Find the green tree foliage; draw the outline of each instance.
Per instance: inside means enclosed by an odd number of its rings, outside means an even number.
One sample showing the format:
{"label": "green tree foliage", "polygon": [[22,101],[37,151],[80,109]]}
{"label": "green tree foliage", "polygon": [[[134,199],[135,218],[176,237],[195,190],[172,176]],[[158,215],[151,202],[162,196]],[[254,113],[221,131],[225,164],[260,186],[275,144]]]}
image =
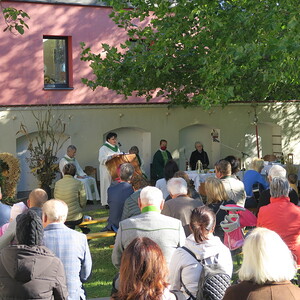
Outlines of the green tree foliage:
{"label": "green tree foliage", "polygon": [[3,15],[3,16],[6,26],[3,31],[8,31],[14,33],[18,32],[19,34],[23,35],[25,31],[26,27],[28,29],[29,27],[25,21],[25,20],[30,18],[28,14],[22,10],[19,10],[13,7],[3,7],[2,2],[1,0],[0,1],[0,9]]}
{"label": "green tree foliage", "polygon": [[[104,86],[126,96],[133,95],[145,96],[148,101],[158,92],[173,104],[188,105],[201,105],[207,108],[214,104],[225,105],[232,101],[249,101],[256,102],[268,100],[288,100],[300,98],[299,71],[300,37],[300,17],[299,2],[290,0],[235,0],[227,1],[205,0],[178,0],[174,1],[160,0],[130,0],[133,9],[123,9],[127,1],[111,0],[114,10],[110,16],[117,26],[127,31],[128,40],[118,45],[101,44],[107,56],[103,58],[99,53],[94,53],[83,42],[81,59],[89,62],[95,76],[93,79],[83,78],[83,82],[93,89]],[[142,26],[150,16],[150,22]]]}

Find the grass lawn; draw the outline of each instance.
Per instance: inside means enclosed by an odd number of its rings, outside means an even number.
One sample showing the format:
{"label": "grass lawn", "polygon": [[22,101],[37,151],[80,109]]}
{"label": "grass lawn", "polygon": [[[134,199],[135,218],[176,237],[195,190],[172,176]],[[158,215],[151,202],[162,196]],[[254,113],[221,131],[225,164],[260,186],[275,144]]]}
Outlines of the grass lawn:
{"label": "grass lawn", "polygon": [[[116,268],[112,265],[111,260],[112,248],[109,246],[114,244],[114,237],[107,238],[101,238],[89,241],[89,244],[93,263],[93,267],[92,276],[88,282],[84,284],[85,290],[86,288],[88,298],[108,297],[110,296],[112,281],[113,278],[117,272]],[[108,216],[108,210],[102,209],[96,209],[98,210],[85,212],[86,214],[91,216],[94,218],[98,218]],[[98,232],[107,224],[105,223],[101,224],[90,225],[91,232]],[[235,283],[237,279],[236,271],[240,267],[237,262],[236,256],[234,256],[234,271],[232,279]]]}
{"label": "grass lawn", "polygon": [[[111,290],[112,280],[117,271],[111,262],[111,258],[112,250],[109,246],[114,244],[114,237],[110,237],[108,238],[103,238],[91,240],[89,244],[93,262],[92,275],[88,282],[85,283],[84,286],[86,290],[88,298],[109,297]],[[91,216],[94,218],[98,218],[108,216],[108,210],[103,209],[99,209],[95,211],[89,211],[85,213]],[[91,232],[98,232],[107,224],[105,223],[101,224],[90,225]]]}

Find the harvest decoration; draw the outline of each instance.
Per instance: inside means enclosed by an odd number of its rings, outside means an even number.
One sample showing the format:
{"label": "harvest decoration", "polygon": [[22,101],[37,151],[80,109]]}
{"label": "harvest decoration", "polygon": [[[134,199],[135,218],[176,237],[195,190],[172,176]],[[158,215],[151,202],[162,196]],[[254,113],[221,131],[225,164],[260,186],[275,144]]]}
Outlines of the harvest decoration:
{"label": "harvest decoration", "polygon": [[10,205],[16,202],[16,190],[20,175],[20,169],[19,160],[9,153],[0,153],[0,184],[2,192],[2,202]]}
{"label": "harvest decoration", "polygon": [[32,135],[27,126],[21,123],[20,128],[17,134],[21,134],[25,135],[28,141],[28,147],[29,157],[26,159],[33,174],[40,182],[40,187],[46,190],[50,198],[51,196],[51,191],[50,187],[53,181],[56,177],[56,175],[59,170],[57,161],[58,161],[57,153],[61,149],[63,145],[69,138],[65,136],[66,124],[62,121],[61,115],[55,118],[51,107],[44,112],[43,111],[37,112],[32,112],[35,122],[37,128],[36,135]]}

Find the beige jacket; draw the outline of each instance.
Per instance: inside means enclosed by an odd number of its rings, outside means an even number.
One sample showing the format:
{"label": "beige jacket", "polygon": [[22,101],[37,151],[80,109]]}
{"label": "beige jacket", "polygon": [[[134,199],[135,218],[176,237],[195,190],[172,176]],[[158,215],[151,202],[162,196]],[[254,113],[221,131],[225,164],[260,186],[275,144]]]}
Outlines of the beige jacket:
{"label": "beige jacket", "polygon": [[83,215],[82,213],[82,209],[86,204],[86,196],[84,186],[79,180],[77,180],[70,175],[65,175],[62,179],[56,182],[54,191],[54,195],[55,199],[63,200],[68,206],[68,212],[67,221],[75,221],[81,219]]}

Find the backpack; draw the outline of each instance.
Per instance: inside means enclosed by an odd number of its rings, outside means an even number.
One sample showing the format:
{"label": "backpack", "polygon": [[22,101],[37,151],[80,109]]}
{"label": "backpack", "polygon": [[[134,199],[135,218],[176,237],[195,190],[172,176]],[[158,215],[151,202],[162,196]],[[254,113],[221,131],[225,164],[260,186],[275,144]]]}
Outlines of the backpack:
{"label": "backpack", "polygon": [[183,282],[180,274],[180,280],[186,293],[189,295],[189,299],[198,300],[219,300],[223,299],[226,289],[231,285],[231,279],[229,275],[225,273],[224,269],[220,265],[218,262],[218,254],[215,258],[215,262],[211,264],[205,264],[204,260],[198,260],[193,252],[185,247],[181,247],[191,255],[201,264],[202,268],[198,284],[198,290],[195,298],[191,293],[186,287]]}

